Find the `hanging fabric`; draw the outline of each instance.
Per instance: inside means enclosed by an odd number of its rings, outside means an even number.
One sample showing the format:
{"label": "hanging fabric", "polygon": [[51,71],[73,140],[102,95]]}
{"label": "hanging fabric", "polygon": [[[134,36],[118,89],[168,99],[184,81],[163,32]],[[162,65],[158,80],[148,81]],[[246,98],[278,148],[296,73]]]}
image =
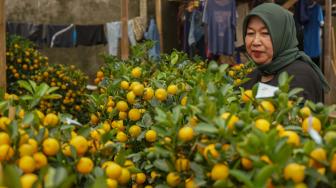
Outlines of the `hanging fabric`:
{"label": "hanging fabric", "polygon": [[160,56],[160,38],[157,26],[154,19],[151,19],[150,22],[148,29],[149,30],[145,33],[145,37],[147,40],[151,40],[155,42],[155,43],[152,49],[150,49],[148,53],[149,53],[149,57],[154,59],[158,59]]}
{"label": "hanging fabric", "polygon": [[234,49],[235,32],[236,24],[236,7],[235,0],[208,0],[205,9],[203,18],[203,22],[207,24],[208,42],[208,49],[210,53],[218,55],[220,54],[229,55],[233,55]]}
{"label": "hanging fabric", "polygon": [[77,25],[75,26],[77,35],[77,40],[76,45],[90,46],[95,45],[106,44],[107,42],[105,33],[104,29],[104,25],[100,24],[102,25]]}

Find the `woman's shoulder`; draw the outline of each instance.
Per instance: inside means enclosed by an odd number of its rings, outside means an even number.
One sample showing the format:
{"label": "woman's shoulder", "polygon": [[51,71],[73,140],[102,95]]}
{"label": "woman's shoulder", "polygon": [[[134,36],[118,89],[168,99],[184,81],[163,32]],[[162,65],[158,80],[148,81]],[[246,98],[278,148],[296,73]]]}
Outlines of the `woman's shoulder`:
{"label": "woman's shoulder", "polygon": [[299,73],[312,74],[316,74],[314,70],[310,64],[308,63],[310,62],[306,62],[302,60],[295,60],[295,61],[284,68],[284,71],[287,71],[289,73]]}

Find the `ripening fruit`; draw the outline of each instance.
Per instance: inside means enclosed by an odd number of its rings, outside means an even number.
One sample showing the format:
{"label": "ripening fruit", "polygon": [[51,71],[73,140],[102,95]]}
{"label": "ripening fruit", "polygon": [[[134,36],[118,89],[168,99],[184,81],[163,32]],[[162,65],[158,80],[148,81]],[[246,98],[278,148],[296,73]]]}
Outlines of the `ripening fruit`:
{"label": "ripening fruit", "polygon": [[143,173],[137,173],[135,179],[136,183],[140,185],[141,184],[143,184],[146,180],[146,175]]}
{"label": "ripening fruit", "polygon": [[260,112],[264,112],[265,111],[270,113],[271,115],[275,110],[275,108],[273,104],[269,101],[262,101],[258,107],[258,109]]}
{"label": "ripening fruit", "polygon": [[43,152],[48,156],[52,156],[56,155],[60,148],[59,144],[57,140],[53,138],[48,138],[44,140],[42,146],[43,144]]}
{"label": "ripening fruit", "polygon": [[128,131],[131,136],[131,137],[135,138],[139,136],[141,132],[141,127],[137,125],[134,125],[130,127]]}
{"label": "ripening fruit", "polygon": [[183,127],[179,130],[178,135],[179,139],[184,142],[187,142],[192,140],[193,138],[194,133],[192,128],[188,126],[184,126],[186,127]]}
{"label": "ripening fruit", "polygon": [[138,121],[141,117],[141,114],[139,109],[134,108],[132,109],[128,112],[128,116],[130,120],[134,121]]}
{"label": "ripening fruit", "polygon": [[14,154],[14,151],[12,147],[6,144],[2,144],[4,145],[0,145],[0,162],[2,161],[6,161],[11,159]]}
{"label": "ripening fruit", "polygon": [[302,118],[306,118],[310,116],[311,115],[311,111],[309,107],[306,106],[302,108],[301,107],[300,111],[299,111]]}
{"label": "ripening fruit", "polygon": [[304,169],[305,171],[305,166],[297,164],[298,163],[289,163],[285,168],[283,174],[284,172],[284,178],[288,180],[292,180],[296,183],[299,183],[303,181],[305,176]]}
{"label": "ripening fruit", "polygon": [[322,125],[321,127],[321,123],[319,119],[315,117],[311,116],[310,116],[306,118],[305,118],[302,124],[302,128],[304,132],[308,132],[308,128],[310,127],[314,129],[315,131],[320,132]]}
{"label": "ripening fruit", "polygon": [[156,131],[152,130],[148,130],[145,135],[145,137],[146,141],[151,142],[155,142],[157,137],[157,135]]}
{"label": "ripening fruit", "polygon": [[252,90],[245,90],[242,95],[241,98],[241,100],[245,103],[246,103],[252,100],[253,99],[253,95]]}
{"label": "ripening fruit", "polygon": [[35,153],[33,156],[33,157],[35,161],[36,169],[39,169],[47,165],[48,163],[47,157],[41,152],[37,152],[39,153]]}
{"label": "ripening fruit", "polygon": [[78,135],[80,136],[76,136],[71,139],[70,144],[71,145],[74,147],[78,155],[82,155],[85,154],[88,148],[88,143],[85,137]]}
{"label": "ripening fruit", "polygon": [[33,157],[29,156],[24,156],[19,159],[19,163],[18,165],[21,170],[25,173],[32,173],[35,169],[35,161]]}
{"label": "ripening fruit", "polygon": [[[232,130],[233,129],[235,124],[239,119],[236,115],[231,115],[230,113],[226,112],[222,114],[221,117],[222,119],[226,120],[226,124],[229,130]],[[228,121],[227,119],[230,117],[230,118]]]}
{"label": "ripening fruit", "polygon": [[264,132],[268,132],[270,128],[270,123],[265,119],[259,119],[257,120],[256,120],[255,124],[256,128],[257,128],[262,131]]}
{"label": "ripening fruit", "polygon": [[124,101],[121,101],[117,102],[117,103],[116,107],[118,111],[122,112],[126,112],[128,109],[128,104]]}
{"label": "ripening fruit", "polygon": [[140,67],[136,67],[132,69],[131,73],[132,77],[136,78],[140,78],[140,77],[142,73],[142,69]]}
{"label": "ripening fruit", "polygon": [[46,126],[52,126],[52,127],[57,125],[59,121],[59,119],[57,115],[53,113],[50,113],[46,115],[43,121],[43,124]]}
{"label": "ripening fruit", "polygon": [[166,178],[167,184],[171,187],[175,187],[179,185],[181,180],[179,175],[178,174],[174,172],[170,172],[167,176]]}
{"label": "ripening fruit", "polygon": [[32,188],[34,184],[34,183],[38,181],[38,177],[37,175],[32,173],[27,173],[29,174],[24,174],[20,177],[20,181],[22,188]]}
{"label": "ripening fruit", "polygon": [[175,95],[178,91],[178,87],[176,85],[172,84],[168,86],[167,90],[168,94]]}
{"label": "ripening fruit", "polygon": [[287,141],[288,144],[291,144],[295,146],[299,146],[300,144],[300,138],[296,132],[292,131],[285,131],[279,136],[283,137],[287,137],[288,138]]}
{"label": "ripening fruit", "polygon": [[160,101],[165,101],[167,98],[167,93],[165,89],[161,88],[160,88],[156,90],[155,93],[155,98]]}
{"label": "ripening fruit", "polygon": [[327,159],[327,153],[325,149],[321,148],[317,148],[313,150],[310,154],[311,159],[309,161],[309,166],[314,166],[312,167],[319,168],[324,166],[318,161],[326,161]]}
{"label": "ripening fruit", "polygon": [[84,174],[89,174],[92,170],[94,166],[93,162],[90,158],[86,157],[81,157],[78,162],[76,166],[76,169],[79,173]]}
{"label": "ripening fruit", "polygon": [[224,180],[228,177],[229,173],[229,168],[224,164],[223,164],[217,163],[219,164],[215,164],[211,171],[211,179],[215,181],[220,180]]}
{"label": "ripening fruit", "polygon": [[119,164],[112,162],[108,164],[105,170],[106,175],[110,178],[113,179],[118,179],[120,176],[122,172],[122,169]]}
{"label": "ripening fruit", "polygon": [[126,168],[122,168],[121,173],[118,179],[118,182],[123,185],[127,184],[131,178],[131,175],[128,169]]}
{"label": "ripening fruit", "polygon": [[145,100],[151,100],[153,98],[154,94],[154,90],[150,87],[149,88],[145,88],[145,89],[143,97]]}
{"label": "ripening fruit", "polygon": [[125,90],[127,90],[129,87],[129,82],[125,81],[123,81],[120,83],[120,87]]}

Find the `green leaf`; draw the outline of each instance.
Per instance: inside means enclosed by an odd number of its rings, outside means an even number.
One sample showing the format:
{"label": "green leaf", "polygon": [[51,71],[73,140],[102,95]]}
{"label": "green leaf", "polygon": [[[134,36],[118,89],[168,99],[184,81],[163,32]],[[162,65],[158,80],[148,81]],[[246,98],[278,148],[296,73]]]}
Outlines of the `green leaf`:
{"label": "green leaf", "polygon": [[276,170],[276,166],[274,165],[266,165],[268,166],[264,166],[261,170],[260,169],[254,179],[255,185],[257,187],[265,187],[266,183],[270,176],[272,176],[273,172]]}
{"label": "green leaf", "polygon": [[77,133],[79,134],[77,135],[83,135],[81,136],[88,137],[89,136],[91,131],[91,127],[86,126],[81,128],[80,128]]}
{"label": "green leaf", "polygon": [[196,132],[203,133],[214,134],[218,132],[218,129],[212,125],[205,123],[200,123],[194,128]]}
{"label": "green leaf", "polygon": [[37,83],[31,80],[30,80],[28,81],[31,86],[33,90],[33,91],[37,91],[35,90],[37,85],[35,84]]}
{"label": "green leaf", "polygon": [[298,94],[304,90],[301,88],[295,88],[293,89],[288,93],[288,97],[291,97]]}
{"label": "green leaf", "polygon": [[32,96],[26,95],[19,98],[22,100],[32,100],[35,98]]}
{"label": "green leaf", "polygon": [[169,172],[170,170],[169,166],[166,160],[160,159],[157,160],[153,162],[155,163],[153,163],[155,167],[165,172]]}
{"label": "green leaf", "polygon": [[107,187],[106,178],[103,176],[96,176],[96,178],[92,186],[90,187],[93,188],[105,188]]}
{"label": "green leaf", "polygon": [[58,99],[62,98],[62,95],[56,94],[49,94],[51,95],[47,95],[43,96],[43,99]]}
{"label": "green leaf", "polygon": [[173,123],[176,124],[177,124],[181,117],[181,108],[182,107],[178,106],[174,108],[173,111]]}
{"label": "green leaf", "polygon": [[68,176],[65,181],[63,181],[61,185],[58,186],[58,188],[70,188],[74,187],[73,185],[76,179],[76,174],[71,174],[73,175]]}
{"label": "green leaf", "polygon": [[4,168],[3,178],[4,184],[6,187],[17,188],[21,188],[20,177],[19,171],[15,167],[14,165],[5,165]]}
{"label": "green leaf", "polygon": [[50,94],[59,89],[59,87],[50,87],[47,91],[47,92],[45,93]]}
{"label": "green leaf", "polygon": [[23,88],[30,92],[32,94],[34,94],[34,89],[32,87],[27,81],[20,80],[17,82],[19,85],[19,87]]}
{"label": "green leaf", "polygon": [[238,170],[230,170],[229,172],[231,176],[235,177],[237,180],[243,183],[248,187],[253,188],[258,186],[254,186],[252,182],[250,181],[250,177],[246,175],[247,174],[242,171]]}
{"label": "green leaf", "polygon": [[28,112],[26,115],[25,113],[22,123],[26,125],[31,125],[33,122],[35,117],[33,112]]}
{"label": "green leaf", "polygon": [[49,86],[47,84],[43,83],[37,87],[36,94],[35,95],[40,98],[44,96],[45,94],[46,96],[46,93],[49,88]]}

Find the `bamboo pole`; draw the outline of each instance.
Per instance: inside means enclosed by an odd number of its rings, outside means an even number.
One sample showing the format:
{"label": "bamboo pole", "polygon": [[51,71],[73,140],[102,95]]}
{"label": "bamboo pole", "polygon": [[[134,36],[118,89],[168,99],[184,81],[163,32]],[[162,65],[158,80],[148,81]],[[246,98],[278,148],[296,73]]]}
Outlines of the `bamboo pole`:
{"label": "bamboo pole", "polygon": [[163,39],[162,22],[162,2],[161,0],[157,0],[155,1],[156,19],[157,24],[160,40],[160,50],[162,53],[164,49],[163,48]]}
{"label": "bamboo pole", "polygon": [[0,0],[0,88],[2,88],[5,93],[6,90],[6,37],[5,12],[5,0]]}
{"label": "bamboo pole", "polygon": [[140,18],[141,16],[144,20],[144,25],[147,26],[148,21],[147,6],[147,0],[140,0]]}
{"label": "bamboo pole", "polygon": [[129,1],[127,0],[121,0],[121,29],[122,27],[121,34],[121,57],[123,60],[127,60],[129,56],[129,47],[128,30],[128,9]]}
{"label": "bamboo pole", "polygon": [[331,90],[330,91],[325,93],[325,98],[324,102],[328,105],[336,103],[336,98],[332,95],[335,91],[334,81],[336,76],[333,71],[332,65],[331,52],[331,45],[332,39],[331,35],[332,21],[332,15],[331,17],[332,11],[332,4],[331,0],[325,0],[325,15],[324,36],[324,45],[323,64],[325,76],[331,88]]}

